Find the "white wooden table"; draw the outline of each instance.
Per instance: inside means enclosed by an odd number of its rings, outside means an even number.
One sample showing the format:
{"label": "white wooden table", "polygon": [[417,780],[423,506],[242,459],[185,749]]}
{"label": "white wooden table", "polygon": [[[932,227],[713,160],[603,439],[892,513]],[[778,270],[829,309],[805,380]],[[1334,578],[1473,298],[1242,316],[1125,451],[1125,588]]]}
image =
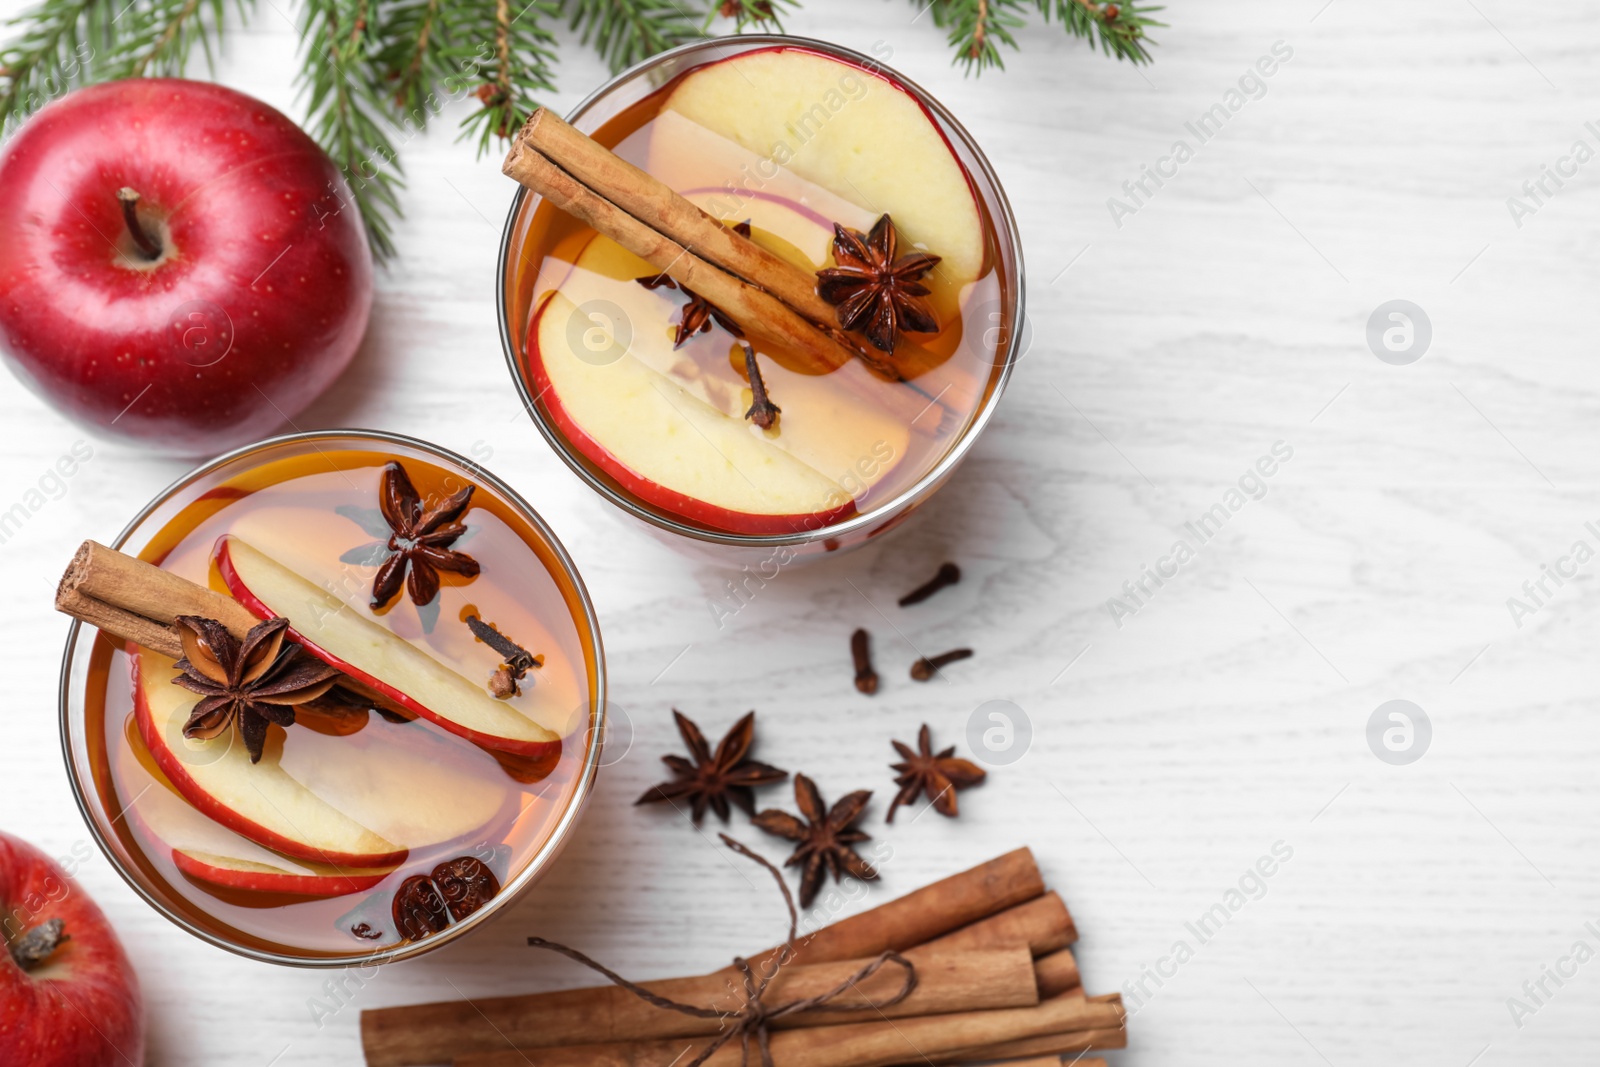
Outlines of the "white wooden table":
{"label": "white wooden table", "polygon": [[[358,1064],[358,1008],[582,983],[577,968],[521,947],[528,933],[561,938],[641,978],[706,970],[774,938],[782,922],[774,899],[749,889],[711,840],[668,812],[629,807],[677,745],[668,710],[677,705],[717,735],[746,708],[759,708],[763,756],[818,778],[828,795],[870,786],[888,803],[890,738],[911,739],[922,721],[953,743],[984,701],[1012,700],[1033,723],[1031,750],[962,799],[963,817],[872,826],[895,850],[880,885],[850,898],[853,911],[1024,842],[1032,845],[1078,919],[1087,984],[1140,1002],[1124,1064],[1581,1063],[1600,1055],[1600,962],[1589,962],[1517,1024],[1506,1002],[1571,950],[1600,912],[1596,567],[1591,561],[1517,627],[1505,603],[1598,521],[1600,162],[1590,162],[1517,227],[1505,200],[1559,159],[1600,115],[1600,15],[1589,5],[1470,0],[1374,5],[1353,0],[1177,4],[1151,69],[1104,61],[1052,31],[1033,33],[1005,71],[969,81],[949,65],[942,35],[907,4],[810,0],[789,28],[867,50],[876,42],[974,129],[1007,186],[1026,238],[1033,342],[995,423],[956,478],[913,524],[884,544],[783,575],[719,631],[711,607],[727,576],[658,547],[579,485],[533,431],[506,379],[492,310],[496,243],[512,188],[444,124],[406,148],[408,215],[358,363],[297,424],[389,427],[480,455],[534,501],[576,556],[602,615],[614,698],[635,726],[632,749],[609,769],[560,867],[503,918],[464,943],[330,993],[329,974],[258,966],[186,938],[137,899],[97,853],[81,873],[136,957],[148,1001],[153,1065]],[[58,754],[55,674],[66,623],[50,611],[50,589],[74,543],[108,536],[186,465],[99,443],[92,461],[0,551],[10,608],[0,616],[7,731],[0,749],[0,825],[60,854],[86,838]],[[0,390],[0,507],[17,500],[82,434],[7,378]],[[1294,455],[1121,627],[1107,606],[1280,440]],[[291,27],[268,3],[229,48],[221,77],[293,113]],[[1382,762],[1367,744],[1368,717],[1391,698],[1421,706],[1434,731],[1426,756],[1407,767]],[[1368,316],[1395,297],[1424,308],[1434,336],[1420,362],[1390,366],[1368,350]],[[1204,145],[1187,129],[1281,40],[1293,53]],[[1203,944],[1189,928],[1279,842],[1293,856]],[[874,630],[885,691],[868,700],[850,687],[846,636],[857,624]],[[962,563],[967,580],[913,613],[892,603],[947,557]],[[977,648],[943,685],[905,680],[913,649]],[[598,62],[573,43],[555,104],[569,107],[603,78]],[[1177,175],[1136,204],[1121,189],[1146,164]],[[1135,984],[1181,941],[1194,951],[1171,978]],[[737,833],[780,857],[778,843],[737,822]],[[1181,138],[1197,150],[1183,165],[1161,161]]]}

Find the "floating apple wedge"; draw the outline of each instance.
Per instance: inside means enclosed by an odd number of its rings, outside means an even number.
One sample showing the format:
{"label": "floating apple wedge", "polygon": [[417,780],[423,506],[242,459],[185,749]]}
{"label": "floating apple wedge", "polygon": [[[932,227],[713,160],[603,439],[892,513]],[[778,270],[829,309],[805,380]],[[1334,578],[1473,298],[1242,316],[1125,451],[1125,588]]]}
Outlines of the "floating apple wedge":
{"label": "floating apple wedge", "polygon": [[367,828],[321,798],[283,770],[276,746],[270,743],[260,762],[252,764],[248,751],[233,728],[210,740],[186,739],[182,732],[198,697],[170,681],[177,674],[172,661],[143,649],[134,656],[135,717],[140,735],[158,767],[182,797],[210,819],[256,843],[297,858],[343,867],[392,867],[404,859],[408,851]]}
{"label": "floating apple wedge", "polygon": [[391,869],[362,872],[318,864],[291,868],[287,866],[198,851],[174,849],[171,857],[178,870],[190,878],[230,889],[250,892],[319,897],[343,896],[372,889],[391,873]]}
{"label": "floating apple wedge", "polygon": [[536,757],[560,747],[560,736],[505,702],[494,699],[481,684],[470,681],[427,652],[367,618],[363,609],[351,606],[236,537],[225,534],[216,544],[213,557],[230,592],[259,618],[288,617],[291,637],[312,654],[415,714],[481,747]]}
{"label": "floating apple wedge", "polygon": [[176,867],[191,878],[235,890],[329,897],[365,891],[380,883],[394,868],[343,868],[325,864],[292,860],[262,847],[205,816],[181,796],[159,768],[136,732],[118,752],[122,780],[136,799],[126,808],[130,821],[142,828],[153,844],[171,853]]}
{"label": "floating apple wedge", "polygon": [[[633,325],[628,354],[742,427],[744,433],[780,449],[857,498],[889,474],[909,449],[910,426],[871,402],[875,392],[901,388],[878,380],[864,365],[849,363],[824,376],[797,373],[765,358],[760,359],[767,389],[784,414],[775,430],[763,432],[744,417],[752,399],[746,380],[729,359],[731,340],[721,329],[689,340],[682,348],[674,348],[670,321],[677,312],[669,290],[644,288],[634,280],[652,272],[647,263],[604,236],[595,236],[578,257],[561,293],[577,305],[604,300],[622,309]],[[778,227],[800,237],[799,227],[821,230],[821,226],[780,202],[752,205],[751,221],[758,238]]]}
{"label": "floating apple wedge", "polygon": [[664,110],[673,111],[759,155],[761,164],[742,186],[759,192],[763,176],[777,166],[873,211],[890,213],[905,242],[944,257],[934,281],[958,289],[978,277],[985,261],[984,229],[971,183],[945,137],[919,102],[900,86],[863,68],[798,48],[778,47],[749,52],[690,71],[666,100]]}
{"label": "floating apple wedge", "polygon": [[[534,379],[552,420],[575,447],[638,497],[678,515],[722,529],[746,533],[780,533],[821,527],[854,511],[855,503],[846,489],[759,434],[741,416],[716,408],[630,353],[612,349],[601,359],[573,347],[577,338],[602,327],[581,316],[578,307],[563,293],[554,293],[540,309],[530,327],[528,354]],[[648,315],[636,325],[636,344],[649,321],[663,321],[664,309],[645,304]]]}

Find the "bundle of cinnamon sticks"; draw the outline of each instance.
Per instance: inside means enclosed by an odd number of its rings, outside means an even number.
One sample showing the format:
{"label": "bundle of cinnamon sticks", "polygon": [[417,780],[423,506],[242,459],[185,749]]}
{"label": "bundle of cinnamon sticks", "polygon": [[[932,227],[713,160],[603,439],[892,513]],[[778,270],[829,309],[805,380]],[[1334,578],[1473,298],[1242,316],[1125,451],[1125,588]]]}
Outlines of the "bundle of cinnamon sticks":
{"label": "bundle of cinnamon sticks", "polygon": [[[808,999],[839,985],[884,951],[900,952],[915,966],[916,986],[904,999],[876,1010],[848,1012],[850,1005],[881,1004],[902,986],[902,976],[894,969],[881,969],[823,1007],[773,1020],[770,1046],[774,1067],[880,1067],[1008,1061],[1027,1067],[1073,1063],[1086,1067],[1105,1067],[1103,1060],[1081,1059],[1085,1052],[1125,1047],[1126,1036],[1120,995],[1086,997],[1070,946],[1078,936],[1070,914],[1058,894],[1047,891],[1030,850],[1020,849],[797,939],[793,956],[779,967],[765,998],[784,1002]],[[453,1067],[663,1067],[692,1060],[727,1020],[691,1016],[657,1007],[614,985],[593,988],[375,1009],[361,1013],[362,1042],[369,1067],[452,1063]],[[742,986],[730,969],[710,975],[641,983],[655,995],[733,1015],[742,1006]],[[708,1067],[736,1067],[743,1061],[739,1042],[728,1042],[706,1061]],[[756,970],[774,961],[778,948],[748,958]]]}

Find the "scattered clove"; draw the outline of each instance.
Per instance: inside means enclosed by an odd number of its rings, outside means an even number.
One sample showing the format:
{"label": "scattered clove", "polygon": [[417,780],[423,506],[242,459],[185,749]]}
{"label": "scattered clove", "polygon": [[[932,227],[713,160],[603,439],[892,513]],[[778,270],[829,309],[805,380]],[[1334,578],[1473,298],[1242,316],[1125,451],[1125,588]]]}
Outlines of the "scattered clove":
{"label": "scattered clove", "polygon": [[503,700],[520,694],[519,683],[529,670],[543,666],[544,656],[533,654],[504,635],[492,625],[484,622],[478,615],[467,615],[464,620],[474,635],[504,657],[504,663],[492,674],[488,683],[488,689],[495,698]]}
{"label": "scattered clove", "polygon": [[945,587],[956,584],[961,580],[961,570],[953,561],[942,564],[933,578],[899,599],[899,606],[906,607],[920,603],[926,600]]}
{"label": "scattered clove", "polygon": [[879,683],[879,677],[873,667],[870,657],[870,636],[865,629],[857,628],[851,636],[851,649],[855,670],[855,686],[859,692],[869,695],[876,693]]}
{"label": "scattered clove", "polygon": [[925,657],[915,661],[910,670],[910,675],[914,680],[926,681],[932,678],[941,668],[950,663],[969,658],[975,653],[969,648],[959,648],[931,657]]}

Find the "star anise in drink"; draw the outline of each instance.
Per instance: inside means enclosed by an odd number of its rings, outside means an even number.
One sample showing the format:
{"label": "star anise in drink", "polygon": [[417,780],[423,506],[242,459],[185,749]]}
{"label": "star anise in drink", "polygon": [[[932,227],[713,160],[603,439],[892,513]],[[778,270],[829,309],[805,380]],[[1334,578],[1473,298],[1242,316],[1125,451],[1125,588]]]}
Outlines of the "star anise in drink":
{"label": "star anise in drink", "polygon": [[174,619],[186,655],[175,664],[181,672],[172,682],[201,696],[184,727],[184,736],[193,739],[217,738],[236,721],[253,763],[261,759],[269,726],[273,723],[286,727],[295,723],[295,706],[318,700],[334,686],[338,671],[305,653],[301,646],[285,640],[289,620],[279,617],[256,624],[240,643],[219,621],[187,615]]}
{"label": "star anise in drink", "polygon": [[[384,467],[380,492],[380,511],[391,532],[387,539],[366,547],[383,554],[373,584],[371,606],[375,611],[388,605],[404,586],[414,604],[422,606],[432,602],[440,588],[439,571],[446,571],[474,578],[479,572],[479,564],[469,556],[449,547],[466,532],[466,525],[458,521],[470,502],[475,486],[469,484],[433,508],[425,511],[419,494],[401,464],[392,461]],[[360,558],[362,549],[348,554]]]}
{"label": "star anise in drink", "polygon": [[862,880],[877,880],[878,872],[854,850],[853,845],[870,839],[869,835],[855,827],[872,794],[865,790],[852,792],[827,808],[814,782],[802,773],[794,777],[796,801],[804,820],[782,810],[768,809],[752,819],[757,828],[797,843],[785,866],[801,867],[800,905],[809,908],[830,871],[836,883],[845,873]]}
{"label": "star anise in drink", "polygon": [[754,742],[754,711],[749,712],[732,727],[713,753],[701,731],[693,721],[674,708],[673,713],[679,732],[693,759],[669,754],[661,758],[674,773],[673,780],[654,787],[638,798],[636,805],[651,802],[685,800],[690,804],[692,820],[699,825],[708,807],[725,823],[730,817],[729,801],[749,815],[755,815],[753,788],[784,780],[788,773],[773,766],[746,758]]}
{"label": "star anise in drink", "polygon": [[[713,322],[736,338],[742,338],[744,333],[737,323],[699,294],[679,283],[664,272],[634,279],[650,291],[660,288],[678,290],[687,298],[674,333],[674,349],[680,347],[691,337],[710,330]],[[733,226],[734,232],[745,238],[750,237],[751,229],[749,220]]]}
{"label": "star anise in drink", "polygon": [[935,754],[932,749],[930,728],[924,723],[919,732],[917,752],[897,740],[891,742],[904,761],[890,765],[897,773],[895,780],[900,789],[890,806],[886,821],[892,823],[897,807],[913,802],[921,792],[939,813],[954,818],[958,813],[957,790],[979,783],[986,777],[986,772],[971,761],[956,757],[954,745]]}
{"label": "star anise in drink", "polygon": [[836,224],[833,250],[836,266],[817,271],[819,296],[837,307],[838,321],[845,330],[860,330],[874,347],[886,353],[893,352],[899,332],[938,332],[938,321],[930,304],[924,299],[932,291],[920,280],[942,260],[938,255],[916,252],[897,257],[898,238],[889,214],[882,215],[867,234]]}

